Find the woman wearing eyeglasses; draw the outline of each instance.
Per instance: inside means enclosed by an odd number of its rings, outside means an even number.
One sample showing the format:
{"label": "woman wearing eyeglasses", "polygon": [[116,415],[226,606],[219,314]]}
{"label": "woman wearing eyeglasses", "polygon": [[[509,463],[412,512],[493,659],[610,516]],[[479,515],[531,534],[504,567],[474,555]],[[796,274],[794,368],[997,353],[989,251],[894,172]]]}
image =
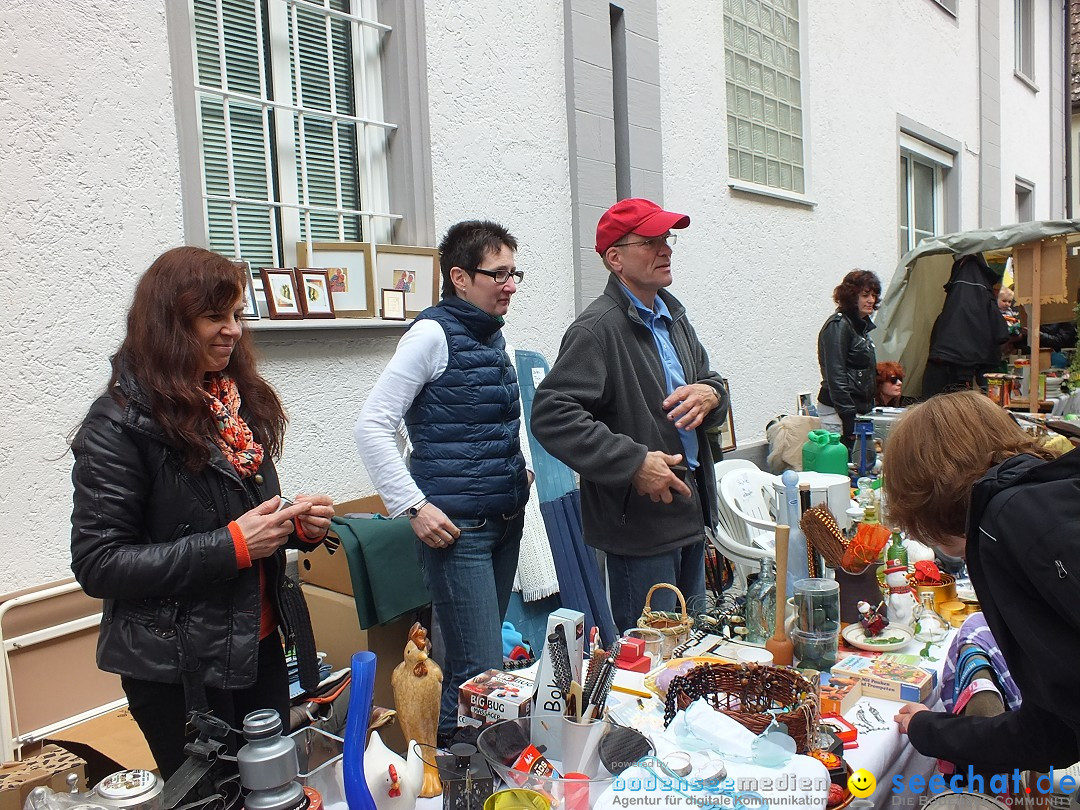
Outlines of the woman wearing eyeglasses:
{"label": "woman wearing eyeglasses", "polygon": [[[509,304],[524,276],[515,264],[516,239],[494,222],[466,221],[451,227],[439,246],[443,300],[419,314],[369,394],[353,432],[361,458],[391,517],[407,515],[417,539],[422,566],[442,633],[444,681],[438,740],[444,748],[456,726],[458,689],[465,680],[489,669],[503,669],[501,626],[513,585],[530,485],[519,441],[520,408],[517,378],[501,331]],[[403,419],[413,448],[408,467],[402,457],[396,439]]]}
{"label": "woman wearing eyeglasses", "polygon": [[899,363],[890,361],[877,362],[876,371],[877,390],[876,405],[886,407],[904,407],[910,403],[909,398],[902,397],[902,389],[904,377],[904,372],[902,367]]}
{"label": "woman wearing eyeglasses", "polygon": [[823,428],[839,432],[845,445],[850,449],[854,446],[854,424],[856,415],[866,413],[874,406],[876,395],[876,352],[870,333],[874,326],[871,317],[880,303],[881,285],[876,275],[870,271],[852,270],[834,290],[833,297],[838,309],[824,324],[818,335],[818,357],[822,380],[818,396],[818,408]]}

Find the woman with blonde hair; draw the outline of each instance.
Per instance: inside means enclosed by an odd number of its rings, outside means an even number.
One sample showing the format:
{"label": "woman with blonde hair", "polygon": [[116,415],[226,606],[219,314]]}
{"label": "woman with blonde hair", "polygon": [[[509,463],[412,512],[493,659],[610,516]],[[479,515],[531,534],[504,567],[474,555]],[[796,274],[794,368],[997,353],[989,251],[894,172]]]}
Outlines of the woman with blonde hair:
{"label": "woman with blonde hair", "polygon": [[1022,696],[1021,708],[991,717],[965,717],[930,711],[921,704],[905,704],[895,719],[920,754],[971,765],[979,772],[997,773],[1068,766],[1080,760],[1080,704],[1074,700],[1080,663],[1080,456],[1074,451],[1058,457],[1021,429],[1007,412],[976,391],[936,396],[901,415],[890,434],[883,470],[890,523],[952,556],[964,556],[986,620]]}

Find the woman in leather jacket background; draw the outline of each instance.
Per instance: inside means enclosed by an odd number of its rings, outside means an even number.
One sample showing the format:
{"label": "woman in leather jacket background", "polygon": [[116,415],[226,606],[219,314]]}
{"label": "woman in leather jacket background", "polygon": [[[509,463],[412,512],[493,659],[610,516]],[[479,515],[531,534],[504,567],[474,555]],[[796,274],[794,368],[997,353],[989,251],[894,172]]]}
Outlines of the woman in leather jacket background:
{"label": "woman in leather jacket background", "polygon": [[870,271],[852,270],[834,290],[833,297],[838,309],[824,324],[818,335],[818,358],[822,379],[818,397],[818,408],[823,428],[840,433],[844,444],[850,449],[854,446],[854,422],[856,414],[868,412],[873,407],[876,394],[876,352],[869,332],[875,327],[870,317],[880,304],[881,284],[876,275]]}
{"label": "woman in leather jacket background", "polygon": [[96,660],[101,669],[119,674],[132,711],[165,779],[183,763],[187,711],[210,709],[231,726],[238,727],[247,711],[276,708],[288,730],[288,678],[281,635],[297,649],[302,687],[314,688],[318,672],[310,621],[298,586],[284,575],[284,545],[313,548],[325,537],[334,508],[327,495],[297,495],[293,504],[282,500],[272,457],[280,454],[287,420],[276,391],[256,372],[250,338],[241,323],[247,274],[243,266],[202,248],[180,247],[162,254],[139,280],[127,319],[127,335],[113,359],[107,392],[95,401],[73,439],[72,570],[87,594],[105,600]]}

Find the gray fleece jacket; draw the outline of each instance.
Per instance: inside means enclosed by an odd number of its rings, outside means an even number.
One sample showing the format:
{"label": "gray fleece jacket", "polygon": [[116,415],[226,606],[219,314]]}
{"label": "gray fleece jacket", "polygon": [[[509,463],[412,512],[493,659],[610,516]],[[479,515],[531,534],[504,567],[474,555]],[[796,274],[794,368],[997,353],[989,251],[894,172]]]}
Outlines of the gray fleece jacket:
{"label": "gray fleece jacket", "polygon": [[698,339],[680,302],[662,289],[659,293],[671,312],[670,334],[688,383],[705,383],[715,388],[721,402],[698,429],[699,463],[689,498],[676,496],[672,504],[656,503],[635,491],[631,480],[649,451],[684,452],[676,429],[661,406],[667,394],[663,369],[654,338],[614,275],[603,292],[567,329],[555,364],[537,390],[531,417],[532,432],[548,452],[580,473],[585,543],[600,550],[630,556],[648,556],[702,541],[704,525],[715,526],[717,519],[714,461],[705,429],[722,424],[728,411],[728,397],[720,376],[710,369],[708,354]]}

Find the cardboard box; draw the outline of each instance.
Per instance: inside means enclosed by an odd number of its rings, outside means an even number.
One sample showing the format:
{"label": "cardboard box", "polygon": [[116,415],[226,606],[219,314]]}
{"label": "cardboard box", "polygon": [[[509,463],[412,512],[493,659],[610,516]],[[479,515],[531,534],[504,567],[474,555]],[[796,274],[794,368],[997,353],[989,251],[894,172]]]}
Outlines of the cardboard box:
{"label": "cardboard box", "polygon": [[[389,708],[395,705],[390,679],[393,670],[403,659],[409,630],[415,620],[430,628],[430,608],[426,608],[419,617],[410,615],[365,631],[361,629],[353,597],[308,584],[301,585],[307,603],[318,650],[326,654],[326,661],[336,669],[350,668],[352,655],[359,650],[370,650],[377,655],[375,688],[373,698],[375,705]],[[405,743],[399,727],[395,724],[380,732],[385,743],[394,750],[404,751]]]}
{"label": "cardboard box", "polygon": [[[566,712],[566,699],[558,685],[549,645],[546,640],[555,634],[558,627],[566,640],[570,666],[570,680],[583,683],[582,674],[584,651],[584,616],[582,612],[566,608],[561,608],[549,614],[543,648],[536,680],[536,705],[532,714],[538,717],[562,717]],[[561,750],[561,737],[555,738],[557,724],[538,723],[532,726],[534,744],[547,746],[546,750]]]}
{"label": "cardboard box", "polygon": [[915,656],[898,655],[887,653],[872,657],[851,655],[836,663],[831,670],[833,675],[845,676],[859,679],[863,695],[905,702],[924,702],[929,698],[936,684],[936,673],[916,665],[922,660]]}
{"label": "cardboard box", "polygon": [[856,678],[843,676],[835,673],[821,672],[819,692],[820,696],[820,710],[822,714],[845,714],[862,696],[863,692],[860,681]]}
{"label": "cardboard box", "polygon": [[[298,565],[301,582],[350,596],[354,593],[346,555],[343,549],[335,548],[332,552],[324,543],[312,551],[299,556]],[[385,506],[378,495],[366,497],[335,504],[335,515],[342,516],[349,514],[386,514]]]}
{"label": "cardboard box", "polygon": [[513,719],[530,715],[535,685],[533,681],[512,673],[491,669],[474,677],[462,684],[459,690],[458,713],[458,725],[479,727],[504,719]]}
{"label": "cardboard box", "polygon": [[45,786],[59,793],[67,793],[70,789],[66,779],[73,774],[79,778],[75,786],[81,791],[86,790],[84,762],[74,754],[55,745],[45,745],[39,752],[18,762],[4,764],[0,769],[0,810],[21,810],[30,791],[39,786]]}
{"label": "cardboard box", "polygon": [[86,763],[86,773],[89,785],[93,786],[104,777],[121,770],[132,769],[156,770],[157,765],[141,731],[126,707],[90,719],[48,735],[47,740],[77,755]]}

